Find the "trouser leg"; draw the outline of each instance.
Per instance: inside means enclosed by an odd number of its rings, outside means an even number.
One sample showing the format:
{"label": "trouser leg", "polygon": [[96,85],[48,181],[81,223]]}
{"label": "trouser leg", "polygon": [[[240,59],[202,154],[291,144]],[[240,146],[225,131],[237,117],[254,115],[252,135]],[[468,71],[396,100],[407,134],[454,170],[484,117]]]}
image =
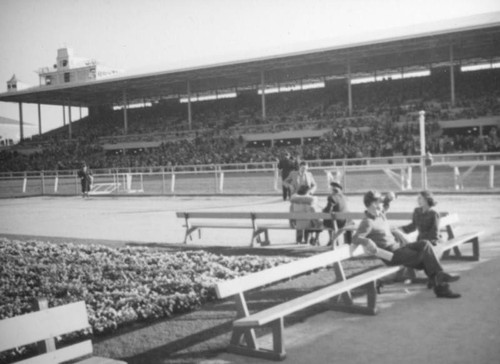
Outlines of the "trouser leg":
{"label": "trouser leg", "polygon": [[428,277],[432,277],[443,270],[438,258],[434,251],[430,242],[424,240],[419,242],[411,243],[395,251],[393,258],[390,263],[390,265],[404,265],[404,266],[416,269],[423,269]]}
{"label": "trouser leg", "polygon": [[296,232],[296,241],[297,243],[301,243],[304,235],[304,231],[300,229],[297,229]]}

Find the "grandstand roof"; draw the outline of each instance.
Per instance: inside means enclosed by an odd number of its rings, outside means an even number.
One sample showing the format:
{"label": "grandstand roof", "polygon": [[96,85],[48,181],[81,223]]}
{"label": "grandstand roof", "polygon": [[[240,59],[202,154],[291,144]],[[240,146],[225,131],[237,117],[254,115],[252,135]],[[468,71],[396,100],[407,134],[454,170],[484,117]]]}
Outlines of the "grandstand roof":
{"label": "grandstand roof", "polygon": [[425,66],[445,64],[450,60],[450,45],[453,45],[453,59],[457,61],[481,58],[487,60],[500,56],[500,12],[491,13],[403,28],[374,32],[368,35],[352,36],[327,40],[309,49],[298,52],[194,67],[183,69],[151,72],[83,83],[54,86],[44,86],[0,94],[0,101],[60,105],[88,106],[106,104],[121,104],[125,90],[128,100],[141,100],[176,95],[185,95],[188,79],[192,93],[221,89],[243,88],[260,84],[263,70],[267,84],[330,76],[346,76],[348,63],[352,74],[367,73],[383,70],[415,66]]}

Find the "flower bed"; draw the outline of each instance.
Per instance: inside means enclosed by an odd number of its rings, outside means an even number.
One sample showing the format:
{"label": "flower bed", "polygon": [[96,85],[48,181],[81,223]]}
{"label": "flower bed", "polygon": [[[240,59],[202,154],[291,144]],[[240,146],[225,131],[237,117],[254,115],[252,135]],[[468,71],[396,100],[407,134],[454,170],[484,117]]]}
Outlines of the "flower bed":
{"label": "flower bed", "polygon": [[288,262],[290,258],[246,256],[228,257],[200,251],[189,251],[172,253],[144,248],[113,248],[96,245],[58,244],[36,241],[20,241],[0,238],[0,319],[14,316],[32,311],[31,303],[33,299],[43,297],[47,298],[51,307],[81,300],[86,302],[89,318],[94,334],[99,334],[111,332],[119,327],[138,321],[155,319],[192,310],[203,303],[215,299],[214,283]]}

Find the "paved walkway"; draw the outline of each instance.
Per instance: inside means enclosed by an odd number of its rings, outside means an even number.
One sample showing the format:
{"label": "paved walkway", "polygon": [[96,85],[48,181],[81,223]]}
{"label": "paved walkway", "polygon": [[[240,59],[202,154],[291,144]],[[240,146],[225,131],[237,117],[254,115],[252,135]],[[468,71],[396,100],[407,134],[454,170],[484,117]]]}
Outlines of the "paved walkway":
{"label": "paved walkway", "polygon": [[[478,263],[457,263],[446,265],[450,269],[461,274],[461,280],[453,284],[453,288],[464,296],[456,300],[436,299],[431,291],[423,285],[410,285],[396,284],[383,288],[383,293],[379,297],[381,310],[377,316],[366,316],[340,313],[332,311],[322,313],[308,319],[304,322],[285,329],[285,342],[287,353],[286,364],[323,363],[363,364],[368,363],[403,363],[407,364],[440,363],[486,364],[497,363],[500,357],[500,286],[498,282],[500,270],[500,252],[497,244],[492,244],[490,252],[498,256]],[[256,363],[260,360],[231,354],[223,354],[212,360],[203,361],[204,364],[227,363]],[[262,343],[271,348],[270,337],[260,338]]]}

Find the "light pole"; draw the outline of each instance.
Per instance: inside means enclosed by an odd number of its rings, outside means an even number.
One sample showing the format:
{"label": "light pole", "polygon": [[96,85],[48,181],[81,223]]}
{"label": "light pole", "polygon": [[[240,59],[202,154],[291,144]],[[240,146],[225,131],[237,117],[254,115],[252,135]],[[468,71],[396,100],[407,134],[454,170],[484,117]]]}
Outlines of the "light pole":
{"label": "light pole", "polygon": [[423,190],[427,189],[427,173],[425,160],[426,156],[426,151],[425,128],[425,111],[421,110],[419,113],[420,140],[420,153],[421,175],[421,185]]}

